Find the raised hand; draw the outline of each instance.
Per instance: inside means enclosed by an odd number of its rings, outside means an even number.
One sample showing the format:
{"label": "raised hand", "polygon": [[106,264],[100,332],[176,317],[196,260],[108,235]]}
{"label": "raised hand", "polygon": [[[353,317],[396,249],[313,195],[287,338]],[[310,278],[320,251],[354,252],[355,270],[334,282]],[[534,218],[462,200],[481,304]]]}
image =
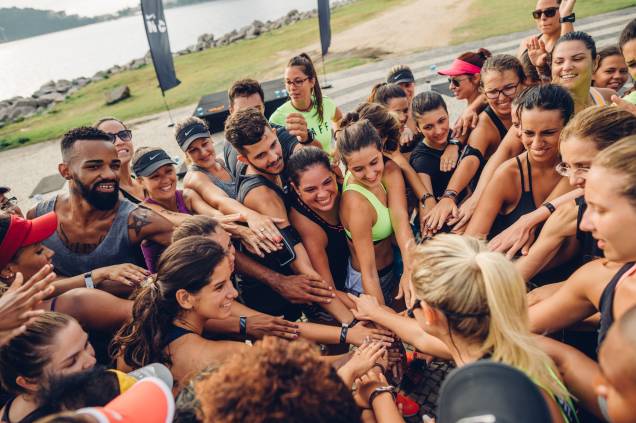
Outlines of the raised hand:
{"label": "raised hand", "polygon": [[528,51],[528,56],[531,62],[536,68],[541,69],[545,67],[547,62],[548,53],[545,44],[542,40],[535,36],[533,36],[527,41],[526,47]]}

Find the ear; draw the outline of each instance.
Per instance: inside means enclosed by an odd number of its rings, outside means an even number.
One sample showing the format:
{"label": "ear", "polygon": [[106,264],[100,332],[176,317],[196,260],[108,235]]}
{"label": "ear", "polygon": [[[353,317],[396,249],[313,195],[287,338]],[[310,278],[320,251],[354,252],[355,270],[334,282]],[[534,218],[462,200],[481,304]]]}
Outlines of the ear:
{"label": "ear", "polygon": [[194,306],[196,300],[193,295],[184,289],[180,289],[175,293],[175,297],[180,307],[186,310],[191,310]]}
{"label": "ear", "polygon": [[29,392],[37,392],[39,388],[39,384],[30,382],[28,379],[22,376],[18,376],[16,379],[16,384]]}
{"label": "ear", "polygon": [[67,180],[71,180],[72,178],[69,166],[67,163],[60,163],[58,166],[58,171],[63,178]]}
{"label": "ear", "polygon": [[595,61],[594,60],[593,73],[595,73],[597,71],[600,64],[600,56],[597,54]]}
{"label": "ear", "polygon": [[16,266],[12,263],[8,263],[4,268],[0,270],[0,278],[8,284],[12,283],[14,279],[17,272]]}
{"label": "ear", "polygon": [[292,182],[294,181],[290,182],[290,184],[298,196],[300,196],[300,192],[298,188],[294,182]]}
{"label": "ear", "polygon": [[245,164],[249,164],[249,162],[248,160],[243,154],[239,153],[237,155],[237,160]]}

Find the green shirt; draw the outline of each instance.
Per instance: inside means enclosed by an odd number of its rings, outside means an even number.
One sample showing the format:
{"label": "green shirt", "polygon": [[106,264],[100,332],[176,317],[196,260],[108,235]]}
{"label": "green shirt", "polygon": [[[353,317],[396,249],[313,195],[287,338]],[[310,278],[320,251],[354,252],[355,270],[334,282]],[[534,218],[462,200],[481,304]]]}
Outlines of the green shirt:
{"label": "green shirt", "polygon": [[624,97],[622,98],[625,100],[631,103],[636,105],[636,91],[635,91]]}
{"label": "green shirt", "polygon": [[295,109],[290,100],[279,107],[270,117],[270,122],[278,125],[285,126],[285,119],[291,113],[299,113],[303,116],[307,123],[308,131],[312,134],[314,139],[319,141],[324,151],[331,153],[334,148],[332,141],[333,131],[332,121],[336,112],[336,106],[332,99],[324,96],[322,100],[323,106],[323,116],[324,120],[321,122],[318,115],[315,100],[312,108],[306,112],[302,112]]}

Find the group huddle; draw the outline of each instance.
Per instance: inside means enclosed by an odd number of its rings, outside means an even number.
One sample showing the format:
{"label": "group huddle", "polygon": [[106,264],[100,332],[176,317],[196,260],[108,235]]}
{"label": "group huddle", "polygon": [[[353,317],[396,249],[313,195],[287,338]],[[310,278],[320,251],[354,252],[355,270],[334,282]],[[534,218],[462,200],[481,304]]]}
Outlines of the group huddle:
{"label": "group huddle", "polygon": [[177,161],[159,147],[134,148],[133,132],[114,116],[68,131],[61,141],[60,173],[68,182],[68,191],[45,200],[23,215],[8,187],[0,187],[0,374],[3,423],[56,422],[400,422],[404,421],[473,422],[636,422],[636,242],[636,96],[625,88],[630,73],[636,79],[636,18],[625,27],[616,45],[598,51],[591,35],[574,30],[574,0],[539,0],[532,14],[541,35],[524,40],[517,55],[492,54],[486,49],[464,53],[439,74],[448,76],[450,91],[468,106],[453,126],[444,97],[433,91],[416,92],[414,73],[405,64],[390,68],[386,81],[371,88],[368,100],[346,114],[322,92],[313,63],[305,53],[290,59],[283,74],[290,100],[266,117],[262,86],[253,79],[236,80],[229,89],[230,114],[225,123],[225,143],[215,146],[206,122],[193,116],[176,123],[173,135],[188,164],[186,176],[177,174]]}

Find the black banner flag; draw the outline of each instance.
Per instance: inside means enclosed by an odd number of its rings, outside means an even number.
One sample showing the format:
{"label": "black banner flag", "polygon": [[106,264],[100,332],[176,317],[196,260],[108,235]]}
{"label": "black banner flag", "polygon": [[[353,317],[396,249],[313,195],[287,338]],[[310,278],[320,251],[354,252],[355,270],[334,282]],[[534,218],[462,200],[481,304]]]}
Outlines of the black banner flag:
{"label": "black banner flag", "polygon": [[151,55],[159,84],[162,92],[170,89],[180,84],[175,72],[173,60],[170,48],[169,38],[163,8],[162,0],[141,0],[141,8],[146,32],[150,48]]}
{"label": "black banner flag", "polygon": [[318,0],[318,13],[319,23],[320,37],[322,52],[322,56],[326,55],[330,46],[331,40],[330,15],[330,7],[329,0]]}

